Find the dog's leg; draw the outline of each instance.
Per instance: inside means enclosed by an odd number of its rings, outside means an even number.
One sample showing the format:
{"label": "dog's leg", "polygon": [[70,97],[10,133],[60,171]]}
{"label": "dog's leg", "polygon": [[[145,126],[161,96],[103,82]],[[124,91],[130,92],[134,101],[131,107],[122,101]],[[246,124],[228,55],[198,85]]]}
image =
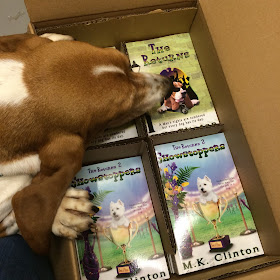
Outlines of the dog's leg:
{"label": "dog's leg", "polygon": [[82,138],[77,135],[56,135],[39,151],[39,155],[41,162],[41,168],[39,173],[35,176],[30,185],[14,195],[12,203],[18,226],[23,237],[35,252],[41,254],[47,254],[49,249],[49,245],[53,222],[58,208],[74,176],[80,170],[84,151],[84,143]]}
{"label": "dog's leg", "polygon": [[158,113],[163,113],[167,111],[168,109],[168,108],[164,103],[162,106],[157,109]]}
{"label": "dog's leg", "polygon": [[200,104],[200,101],[196,99],[192,99],[191,101],[194,106]]}
{"label": "dog's leg", "polygon": [[148,112],[147,114],[146,112],[145,116],[149,131],[149,133],[155,132],[152,121],[151,117]]}
{"label": "dog's leg", "polygon": [[80,233],[86,230],[93,224],[93,220],[89,217],[88,213],[98,212],[98,208],[94,206],[89,200],[89,196],[88,191],[79,189],[69,188],[66,193],[59,207],[52,226],[52,231],[55,235],[60,236],[66,237],[72,239],[76,238]]}

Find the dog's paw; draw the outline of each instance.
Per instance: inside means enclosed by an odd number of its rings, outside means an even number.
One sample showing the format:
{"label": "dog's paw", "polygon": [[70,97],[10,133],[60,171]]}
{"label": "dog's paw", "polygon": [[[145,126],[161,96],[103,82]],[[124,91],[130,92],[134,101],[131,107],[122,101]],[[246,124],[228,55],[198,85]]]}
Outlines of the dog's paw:
{"label": "dog's paw", "polygon": [[218,201],[218,197],[214,196],[212,200],[213,202],[217,203]]}
{"label": "dog's paw", "polygon": [[88,214],[92,215],[96,213],[98,208],[94,206],[89,200],[89,196],[88,191],[71,188],[69,188],[66,193],[59,207],[52,226],[52,231],[55,235],[60,236],[66,237],[72,239],[76,238],[82,232],[88,229],[93,223],[93,221]]}
{"label": "dog's paw", "polygon": [[157,109],[157,112],[161,114],[165,113],[167,110],[167,109],[161,107]]}
{"label": "dog's paw", "polygon": [[200,200],[201,205],[202,204],[206,204],[207,203],[206,199],[202,198]]}
{"label": "dog's paw", "polygon": [[201,104],[200,103],[200,101],[196,99],[192,99],[191,101],[194,106],[197,105]]}
{"label": "dog's paw", "polygon": [[17,225],[14,213],[14,211],[12,211],[0,224],[0,237],[8,236],[14,234],[18,233],[19,231],[18,225]]}
{"label": "dog's paw", "polygon": [[46,33],[42,35],[40,35],[40,37],[49,39],[53,41],[73,41],[74,39],[73,37],[69,35],[65,35],[53,33]]}
{"label": "dog's paw", "polygon": [[180,107],[180,109],[181,113],[186,114],[188,113],[188,109],[185,104],[182,104]]}

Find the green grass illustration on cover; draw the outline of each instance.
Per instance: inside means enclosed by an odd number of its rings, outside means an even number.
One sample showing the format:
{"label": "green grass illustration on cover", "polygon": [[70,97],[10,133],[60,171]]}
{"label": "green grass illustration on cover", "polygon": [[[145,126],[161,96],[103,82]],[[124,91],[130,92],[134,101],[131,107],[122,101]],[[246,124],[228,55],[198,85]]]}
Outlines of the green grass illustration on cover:
{"label": "green grass illustration on cover", "polygon": [[81,275],[81,279],[93,280],[130,279],[128,280],[165,279],[169,279],[169,274],[155,215],[143,167],[141,157],[133,157],[83,167],[76,175],[72,182],[72,186],[86,190],[93,195],[92,203],[101,209],[93,219],[96,221],[93,227],[88,231],[83,233],[83,237],[76,242]]}
{"label": "green grass illustration on cover", "polygon": [[202,125],[207,125],[215,123],[219,123],[210,95],[201,70],[189,33],[174,35],[149,40],[126,43],[126,50],[130,60],[133,71],[138,72],[156,73],[168,77],[173,83],[173,87],[160,103],[150,112],[146,116],[146,123],[149,135],[158,134],[188,128],[198,127]]}
{"label": "green grass illustration on cover", "polygon": [[177,142],[160,145],[155,147],[169,213],[178,249],[174,257],[168,256],[171,261],[172,271],[181,274],[187,273],[235,261],[253,257],[263,254],[262,246],[258,236],[247,200],[245,195],[225,137],[223,133]]}

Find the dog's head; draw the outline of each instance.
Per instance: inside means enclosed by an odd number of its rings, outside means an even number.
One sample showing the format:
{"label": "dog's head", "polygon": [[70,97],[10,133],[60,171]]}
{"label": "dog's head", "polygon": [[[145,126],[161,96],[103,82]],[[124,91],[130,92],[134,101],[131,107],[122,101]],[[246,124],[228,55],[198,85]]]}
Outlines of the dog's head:
{"label": "dog's head", "polygon": [[110,206],[110,215],[111,215],[113,219],[117,220],[124,216],[125,210],[124,204],[120,199],[115,203],[111,201]]}
{"label": "dog's head", "polygon": [[197,179],[197,183],[198,189],[201,195],[206,196],[212,191],[212,184],[211,179],[207,176],[205,175],[202,179],[198,177]]}
{"label": "dog's head", "polygon": [[[96,79],[100,81],[104,79],[104,83],[102,82],[103,89],[105,93],[103,97],[104,102],[98,106],[104,107],[109,120],[108,127],[117,127],[145,113],[154,107],[165,96],[172,86],[171,81],[167,78],[157,74],[141,73],[136,73],[132,71],[127,56],[114,49],[102,49],[103,55],[106,61],[97,62],[93,69],[93,73]],[[110,101],[108,104],[104,99],[109,96]]]}
{"label": "dog's head", "polygon": [[172,84],[168,78],[156,74],[134,73],[131,69],[128,57],[116,49],[95,47],[89,44],[77,41],[60,41],[51,43],[35,49],[27,58],[25,80],[28,84],[30,91],[34,91],[34,95],[42,91],[40,87],[44,84],[44,96],[39,99],[42,107],[47,107],[43,103],[47,97],[50,109],[43,113],[48,120],[50,115],[57,118],[52,120],[62,127],[70,128],[72,132],[78,133],[88,140],[106,128],[117,127],[143,114],[151,109],[165,96]]}

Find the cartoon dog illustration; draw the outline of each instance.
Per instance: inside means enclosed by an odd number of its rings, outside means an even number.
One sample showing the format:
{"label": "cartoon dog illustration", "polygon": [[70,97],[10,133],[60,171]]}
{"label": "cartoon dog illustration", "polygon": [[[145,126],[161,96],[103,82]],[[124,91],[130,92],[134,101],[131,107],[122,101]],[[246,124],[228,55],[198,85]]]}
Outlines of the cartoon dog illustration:
{"label": "cartoon dog illustration", "polygon": [[194,106],[200,103],[198,99],[192,99],[190,98],[188,93],[187,92],[184,88],[182,83],[178,81],[173,81],[173,90],[171,94],[171,95],[165,97],[164,101],[162,105],[158,110],[159,113],[163,113],[166,111],[176,111],[179,109],[184,114],[186,114],[190,108],[191,109]]}

